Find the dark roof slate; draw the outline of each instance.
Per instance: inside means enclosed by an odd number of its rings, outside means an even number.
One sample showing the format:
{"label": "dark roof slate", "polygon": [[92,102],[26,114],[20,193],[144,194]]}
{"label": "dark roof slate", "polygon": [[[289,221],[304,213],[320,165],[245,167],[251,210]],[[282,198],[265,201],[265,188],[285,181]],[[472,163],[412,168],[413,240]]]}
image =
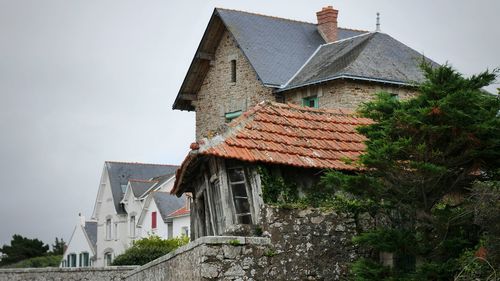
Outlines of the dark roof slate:
{"label": "dark roof slate", "polygon": [[90,241],[95,250],[96,249],[97,237],[97,222],[93,221],[87,221],[86,220],[84,229],[86,233],[86,234]]}
{"label": "dark roof slate", "polygon": [[172,213],[182,207],[185,203],[185,196],[179,197],[172,195],[168,192],[154,192],[153,194],[153,198],[160,213],[164,222],[166,222],[168,218],[168,215]]}
{"label": "dark roof slate", "polygon": [[[314,52],[318,46],[325,43],[325,42],[317,30],[316,24],[262,15],[239,11],[216,8],[216,11],[221,18],[227,28],[235,38],[239,46],[255,70],[258,76],[265,85],[272,86],[276,86],[284,85]],[[365,33],[365,31],[354,30],[339,28],[338,35],[339,39],[347,38]]]}
{"label": "dark roof slate", "polygon": [[132,191],[134,196],[137,198],[141,197],[147,191],[154,185],[158,183],[157,181],[139,181],[131,180],[130,183],[130,187]]}
{"label": "dark roof slate", "polygon": [[164,175],[175,175],[175,172],[179,166],[171,165],[148,164],[140,163],[112,162],[108,161],[105,164],[107,169],[116,210],[118,214],[126,214],[125,210],[120,205],[120,203],[123,198],[123,192],[122,185],[127,186],[129,179],[136,179],[149,180],[156,177]]}
{"label": "dark roof slate", "polygon": [[[287,90],[298,87],[322,82],[343,77],[383,81],[401,84],[412,84],[422,82],[424,78],[420,65],[424,56],[388,35],[383,33],[368,33],[332,43],[322,45],[293,78],[281,91]],[[430,60],[425,58],[427,62],[436,65]]]}

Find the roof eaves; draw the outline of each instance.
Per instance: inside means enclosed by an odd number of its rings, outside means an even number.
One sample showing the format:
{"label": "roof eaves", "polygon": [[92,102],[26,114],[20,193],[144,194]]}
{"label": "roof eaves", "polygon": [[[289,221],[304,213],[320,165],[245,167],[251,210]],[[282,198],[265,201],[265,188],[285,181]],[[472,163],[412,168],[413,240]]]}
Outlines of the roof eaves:
{"label": "roof eaves", "polygon": [[414,83],[387,79],[383,79],[371,77],[367,77],[355,75],[347,74],[340,74],[338,75],[332,76],[324,79],[316,80],[292,86],[293,87],[282,88],[274,92],[278,93],[288,91],[290,90],[304,87],[317,84],[340,79],[347,79],[367,81],[374,82],[382,83],[391,84],[403,86],[413,87],[417,85]]}

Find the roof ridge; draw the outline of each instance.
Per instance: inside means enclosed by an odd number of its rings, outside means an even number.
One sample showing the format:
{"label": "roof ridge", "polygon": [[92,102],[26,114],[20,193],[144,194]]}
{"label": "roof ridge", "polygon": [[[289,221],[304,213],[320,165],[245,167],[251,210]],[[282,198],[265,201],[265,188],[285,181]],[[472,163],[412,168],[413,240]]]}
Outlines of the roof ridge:
{"label": "roof ridge", "polygon": [[135,162],[117,161],[110,161],[108,160],[104,162],[107,163],[123,164],[136,165],[145,165],[162,166],[179,167],[179,165],[169,164],[159,164],[153,163]]}
{"label": "roof ridge", "polygon": [[158,181],[156,180],[151,180],[135,179],[129,179],[130,182],[136,182],[151,183],[158,183]]}
{"label": "roof ridge", "polygon": [[[219,10],[224,10],[228,11],[239,12],[253,15],[266,17],[276,19],[289,21],[293,22],[304,23],[308,24],[317,25],[317,23],[309,22],[309,21],[293,19],[275,16],[254,12],[244,11],[246,10],[241,10],[226,8],[217,7],[214,9]],[[368,32],[370,31],[359,29],[348,28],[342,27],[337,27],[340,29],[355,31],[362,32]]]}
{"label": "roof ridge", "polygon": [[300,111],[318,113],[332,114],[341,115],[355,115],[356,112],[354,110],[347,108],[319,108],[307,107],[294,104],[290,103],[269,102],[272,108],[274,106],[284,108],[289,108]]}

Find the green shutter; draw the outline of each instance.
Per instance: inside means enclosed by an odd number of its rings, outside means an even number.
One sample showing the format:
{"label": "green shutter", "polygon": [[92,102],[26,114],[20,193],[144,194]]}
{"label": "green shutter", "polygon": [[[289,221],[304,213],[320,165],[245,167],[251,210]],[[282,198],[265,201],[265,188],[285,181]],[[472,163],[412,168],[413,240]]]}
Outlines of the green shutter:
{"label": "green shutter", "polygon": [[311,96],[311,97],[307,97],[302,99],[302,105],[306,107],[319,108],[318,96]]}
{"label": "green shutter", "polygon": [[240,110],[237,111],[225,113],[225,117],[227,121],[230,121],[235,118],[239,117],[242,113],[242,111]]}

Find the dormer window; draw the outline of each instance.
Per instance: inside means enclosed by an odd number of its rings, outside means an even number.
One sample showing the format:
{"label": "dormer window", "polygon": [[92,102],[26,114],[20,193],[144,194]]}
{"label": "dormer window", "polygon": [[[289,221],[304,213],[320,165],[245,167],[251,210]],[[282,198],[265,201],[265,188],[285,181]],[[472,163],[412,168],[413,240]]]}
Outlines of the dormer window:
{"label": "dormer window", "polygon": [[316,96],[311,96],[302,99],[302,105],[306,107],[319,108],[318,97]]}
{"label": "dormer window", "polygon": [[230,61],[231,77],[231,82],[234,83],[236,82],[236,60],[234,59]]}

